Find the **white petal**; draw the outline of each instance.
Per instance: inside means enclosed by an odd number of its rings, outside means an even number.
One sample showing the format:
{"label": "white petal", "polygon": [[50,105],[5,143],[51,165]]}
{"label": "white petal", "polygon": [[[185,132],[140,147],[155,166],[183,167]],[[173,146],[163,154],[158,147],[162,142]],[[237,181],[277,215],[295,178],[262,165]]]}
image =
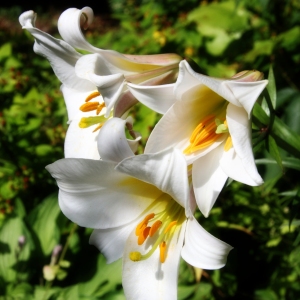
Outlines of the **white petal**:
{"label": "white petal", "polygon": [[125,248],[125,244],[129,236],[133,229],[136,225],[136,220],[135,220],[127,224],[118,227],[106,229],[95,229],[89,239],[89,243],[97,247],[100,251],[106,258],[108,264],[113,262],[118,259],[122,257]]}
{"label": "white petal", "polygon": [[80,118],[84,116],[90,116],[88,115],[83,115],[82,113],[81,117],[74,119],[70,124],[68,128],[65,140],[64,149],[64,153],[66,158],[78,158],[93,159],[97,160],[100,158],[97,145],[97,138],[100,130],[93,132],[97,127],[99,125],[93,125],[87,128],[80,128],[78,124],[79,124]]}
{"label": "white petal", "polygon": [[[242,163],[242,168],[239,167],[240,170],[244,169],[255,184],[250,185],[259,185],[263,183],[263,181],[257,170],[255,163],[252,149],[251,130],[251,123],[248,119],[247,112],[243,108],[239,108],[233,105],[229,104],[227,110],[226,119],[228,123],[229,132],[231,136],[234,150]],[[223,170],[231,177],[228,172],[232,172],[234,170],[230,170],[230,167],[225,170],[225,164],[222,165],[224,166]],[[236,174],[236,178],[240,176],[239,174]]]}
{"label": "white petal", "polygon": [[197,221],[194,217],[188,220],[186,229],[184,245],[181,254],[182,258],[187,262],[193,266],[198,268],[205,269],[217,269],[221,268],[226,264],[227,256],[232,247],[226,243],[216,238],[206,231]]}
{"label": "white petal", "polygon": [[148,259],[136,262],[131,261],[129,258],[130,252],[137,251],[144,253],[151,248],[150,243],[145,243],[141,246],[137,246],[137,238],[133,231],[131,234],[126,244],[123,260],[123,277],[122,282],[126,298],[126,299],[131,300],[143,299],[144,300],[172,300],[177,299],[177,290],[178,272],[180,257],[180,251],[182,247],[184,235],[184,231],[186,222],[184,222],[180,230],[175,232],[168,246],[166,260],[164,263],[160,263],[159,258],[159,249],[156,250]]}
{"label": "white petal", "polygon": [[235,97],[239,102],[241,106],[245,109],[248,114],[248,118],[250,119],[252,109],[257,99],[261,93],[268,83],[268,80],[260,80],[262,81],[250,82],[226,81],[223,83],[227,88],[231,90]]}
{"label": "white petal", "polygon": [[239,102],[228,87],[222,84],[227,81],[225,79],[215,78],[198,73],[195,72],[190,66],[187,61],[183,61],[179,64],[182,69],[182,80],[179,74],[178,81],[178,87],[176,87],[176,92],[183,94],[187,90],[192,88],[197,85],[203,85],[207,87],[220,96],[226,100],[237,106],[242,106]]}
{"label": "white petal", "polygon": [[135,156],[131,149],[126,138],[125,131],[126,121],[119,118],[113,118],[108,120],[105,124],[101,129],[99,133],[98,140],[98,149],[100,156],[103,160],[115,162],[117,163],[128,157]]}
{"label": "white petal", "polygon": [[164,192],[168,194],[183,207],[186,208],[187,217],[191,215],[188,180],[187,175],[187,166],[183,155],[178,150],[174,149],[169,151],[169,150],[153,154],[149,154],[139,155],[125,159],[117,165],[116,170],[134,177],[154,185]]}
{"label": "white petal", "polygon": [[127,83],[127,85],[132,94],[142,103],[146,106],[155,111],[159,113],[163,114],[176,102],[175,96],[173,92],[175,84],[171,84],[155,86],[144,86]]}
{"label": "white petal", "polygon": [[54,72],[61,82],[67,86],[81,91],[87,91],[95,89],[95,87],[92,83],[85,79],[79,78],[75,73],[75,65],[77,61],[82,55],[75,51],[70,45],[63,41],[55,38],[48,34],[34,27],[35,13],[32,11],[27,11],[21,15],[19,19],[23,29],[25,29],[31,33],[35,39],[34,50],[37,54],[44,56],[50,63],[52,67]]}
{"label": "white petal", "polygon": [[86,50],[92,52],[98,49],[87,42],[81,30],[80,25],[80,19],[82,18],[83,21],[86,21],[85,28],[88,28],[92,22],[94,17],[93,10],[89,7],[85,7],[81,10],[74,8],[70,8],[64,11],[60,16],[58,22],[58,30],[62,38],[71,45],[76,48]]}
{"label": "white petal", "polygon": [[69,219],[81,226],[97,229],[105,229],[120,226],[128,223],[136,218],[148,206],[161,195],[161,191],[153,186],[126,175],[115,171],[114,168],[115,164],[107,162],[83,159],[64,159],[47,166],[46,168],[56,180],[60,189],[59,194],[59,204],[62,211]]}
{"label": "white petal", "polygon": [[236,153],[233,148],[228,151],[223,153],[223,157],[220,161],[220,165],[222,169],[227,176],[239,182],[252,186],[256,186],[263,183],[262,179],[261,178],[261,183],[257,183],[259,182],[253,180],[253,179],[249,174],[243,164],[243,163]]}
{"label": "white petal", "polygon": [[111,110],[120,96],[123,91],[125,90],[124,77],[122,73],[113,74],[107,66],[104,58],[98,54],[89,54],[91,55],[86,55],[80,59],[78,61],[75,67],[76,73],[79,77],[87,79],[91,81],[98,89],[102,95],[107,108],[106,116],[108,116]]}
{"label": "white petal", "polygon": [[[206,116],[214,114],[217,115],[224,110],[224,118],[225,116],[225,106],[226,102],[216,94],[204,87],[199,88],[190,90],[184,94],[184,100],[175,102],[173,106],[164,114],[151,133],[147,142],[145,149],[145,153],[153,153],[170,148],[176,148],[183,152],[186,147],[190,144],[190,137],[196,127]],[[194,163],[193,161],[209,152],[223,142],[224,138],[221,134],[219,139],[209,147],[200,150],[196,152],[185,156],[188,164]]]}
{"label": "white petal", "polygon": [[224,172],[220,166],[220,159],[224,151],[222,143],[221,145],[213,150],[209,153],[204,156],[199,158],[193,163],[192,176],[194,190],[197,203],[200,210],[205,217],[208,217],[209,213],[221,191],[228,177]]}
{"label": "white petal", "polygon": [[[72,121],[76,116],[81,115],[83,116],[87,114],[85,114],[78,108],[85,103],[85,99],[94,91],[98,91],[96,90],[96,86],[94,90],[86,91],[79,91],[75,89],[72,89],[63,84],[61,87],[61,91],[62,91],[65,102],[67,108],[68,116],[69,121]],[[93,101],[103,102],[103,97],[99,96],[95,98],[94,97]]]}

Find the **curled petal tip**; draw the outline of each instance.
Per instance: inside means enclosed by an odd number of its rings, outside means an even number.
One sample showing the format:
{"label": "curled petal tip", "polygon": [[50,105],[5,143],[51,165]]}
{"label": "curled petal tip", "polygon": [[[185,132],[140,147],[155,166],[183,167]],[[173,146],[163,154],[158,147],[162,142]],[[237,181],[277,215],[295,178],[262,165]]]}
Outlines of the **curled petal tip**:
{"label": "curled petal tip", "polygon": [[19,21],[22,27],[26,27],[26,26],[30,27],[34,27],[35,22],[37,14],[32,10],[30,10],[23,13],[19,16]]}

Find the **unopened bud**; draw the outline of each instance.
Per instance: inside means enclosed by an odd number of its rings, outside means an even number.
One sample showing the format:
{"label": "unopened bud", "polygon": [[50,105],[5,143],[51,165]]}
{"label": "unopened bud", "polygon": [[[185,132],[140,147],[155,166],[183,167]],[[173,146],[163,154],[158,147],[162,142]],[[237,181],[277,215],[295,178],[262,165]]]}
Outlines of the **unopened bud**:
{"label": "unopened bud", "polygon": [[231,79],[233,79],[237,81],[244,82],[252,82],[261,80],[264,78],[264,74],[263,73],[256,70],[250,70],[252,71],[246,70],[238,73],[231,77]]}
{"label": "unopened bud", "polygon": [[62,246],[60,245],[56,245],[53,250],[52,255],[52,257],[58,257],[58,256],[62,250]]}
{"label": "unopened bud", "polygon": [[26,239],[24,235],[23,235],[19,237],[18,240],[18,246],[21,248],[25,245],[26,241]]}

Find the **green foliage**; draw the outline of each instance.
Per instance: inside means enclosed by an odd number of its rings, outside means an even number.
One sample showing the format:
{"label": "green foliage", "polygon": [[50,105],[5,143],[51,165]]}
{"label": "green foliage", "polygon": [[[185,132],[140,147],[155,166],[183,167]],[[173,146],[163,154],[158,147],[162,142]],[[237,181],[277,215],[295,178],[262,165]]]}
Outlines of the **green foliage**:
{"label": "green foliage", "polygon": [[[110,0],[113,20],[107,32],[101,28],[87,30],[86,35],[90,42],[99,47],[129,54],[145,54],[175,52],[196,62],[199,70],[212,76],[229,77],[244,69],[257,69],[268,74],[269,84],[253,110],[253,143],[258,166],[265,183],[259,187],[248,187],[236,182],[229,182],[217,201],[210,215],[206,220],[198,211],[196,216],[205,229],[234,246],[225,268],[215,271],[196,270],[182,261],[180,265],[178,299],[298,299],[300,295],[299,281],[300,277],[300,232],[299,228],[300,194],[299,178],[300,164],[300,94],[298,85],[300,68],[300,6],[297,0],[283,1],[251,0],[195,1]],[[16,30],[16,17],[21,11],[17,8],[8,13],[0,10],[1,17],[14,15],[11,28],[0,31],[0,135],[0,300],[15,299],[78,299],[82,300],[103,299],[125,299],[121,285],[121,260],[107,266],[103,256],[87,242],[92,230],[75,227],[61,214],[57,201],[57,186],[43,167],[63,157],[63,144],[67,127],[67,115],[58,82],[47,61],[35,54],[32,49],[33,41],[29,36]],[[134,129],[142,133],[143,139],[139,149],[141,153],[150,132],[160,116],[139,104],[131,112],[135,120]],[[45,266],[53,267],[55,279],[47,281],[42,274]],[[59,244],[64,246],[57,258],[52,255],[53,248]],[[24,235],[25,243],[19,243]]]}

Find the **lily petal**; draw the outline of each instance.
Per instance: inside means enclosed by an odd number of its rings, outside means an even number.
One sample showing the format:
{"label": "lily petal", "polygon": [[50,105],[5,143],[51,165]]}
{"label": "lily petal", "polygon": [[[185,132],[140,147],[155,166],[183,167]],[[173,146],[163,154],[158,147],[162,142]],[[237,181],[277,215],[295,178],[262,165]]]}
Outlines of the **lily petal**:
{"label": "lily petal", "polygon": [[237,106],[242,106],[246,111],[248,113],[248,117],[250,120],[252,109],[257,99],[268,83],[268,80],[262,80],[260,81],[251,82],[247,82],[229,81],[223,82],[223,85],[230,89],[233,94],[240,104],[240,105]]}
{"label": "lily petal", "polygon": [[230,90],[225,85],[224,87],[223,83],[228,80],[224,79],[216,78],[197,73],[191,68],[187,61],[184,60],[180,62],[180,73],[178,77],[178,83],[174,92],[178,93],[179,97],[187,90],[191,89],[197,85],[203,85],[207,87],[212,91],[233,104],[238,106],[242,106],[239,102],[234,96]]}
{"label": "lily petal", "polygon": [[124,250],[126,242],[129,236],[136,224],[136,220],[119,227],[104,229],[95,229],[89,239],[89,243],[97,247],[99,250],[105,257],[108,264],[113,262],[117,260],[122,257]]}
{"label": "lily petal", "polygon": [[76,8],[70,8],[64,11],[60,16],[58,22],[58,30],[61,36],[65,41],[71,45],[76,48],[93,52],[98,49],[89,44],[82,33],[80,26],[80,22],[81,20],[85,23],[83,28],[87,29],[92,22],[94,17],[93,10],[89,7],[85,7],[80,10]]}
{"label": "lily petal", "polygon": [[133,95],[142,103],[146,106],[155,111],[159,113],[163,114],[174,104],[176,100],[175,96],[173,92],[175,84],[169,84],[157,86],[148,86],[138,85],[130,83],[127,83],[128,88]]}
{"label": "lily petal", "polygon": [[[131,148],[125,135],[125,127],[128,120],[123,120],[119,118],[113,118],[108,120],[101,129],[99,133],[98,140],[98,150],[101,158],[106,161],[111,161],[117,163],[121,162],[124,159],[135,155]],[[138,142],[139,138],[134,142]]]}
{"label": "lily petal", "polygon": [[[251,130],[251,124],[249,120],[246,111],[242,108],[237,107],[233,105],[229,104],[227,108],[226,119],[228,123],[229,132],[231,136],[234,150],[241,161],[243,166],[244,170],[252,180],[254,184],[250,185],[259,185],[263,183],[263,181],[261,177],[257,171],[257,167],[256,167],[252,149]],[[225,160],[222,160],[223,171],[228,174],[232,174],[233,170],[230,166],[227,165]],[[241,174],[236,174],[235,178],[240,178]]]}
{"label": "lily petal", "polygon": [[[91,91],[80,91],[70,88],[63,84],[62,86],[61,84],[61,88],[67,109],[68,115],[68,120],[69,122],[76,118],[79,115],[83,116],[82,110],[81,112],[80,109],[79,109],[81,105],[85,103],[85,98],[86,100],[87,96],[91,94]],[[99,97],[94,98],[94,101],[102,102],[103,100],[101,96],[97,96]],[[94,90],[96,91],[96,86]]]}
{"label": "lily petal", "polygon": [[153,186],[129,176],[118,172],[114,170],[115,164],[108,162],[83,159],[70,159],[60,160],[46,167],[46,168],[56,180],[60,189],[59,194],[59,204],[62,211],[69,219],[81,226],[97,229],[105,229],[120,226],[128,223],[132,221],[144,211],[144,209],[150,205],[152,201],[160,196],[162,192]]}
{"label": "lily petal", "polygon": [[[226,104],[219,95],[210,91],[209,89],[204,86],[200,86],[186,92],[184,101],[176,101],[172,107],[164,114],[151,133],[147,142],[145,149],[145,153],[153,153],[170,148],[176,148],[183,152],[184,150],[189,144],[190,137],[196,126],[206,117],[214,112],[216,115],[225,108],[224,103]],[[218,140],[209,147],[186,156],[187,163],[190,164],[198,158],[209,152],[223,142],[224,137],[220,136]],[[209,97],[209,101],[205,101],[207,97]]]}
{"label": "lily petal", "polygon": [[227,258],[229,251],[233,249],[230,245],[216,238],[206,231],[197,221],[194,217],[188,220],[186,229],[185,238],[185,242],[181,254],[182,258],[188,263],[196,267],[204,269],[218,269],[223,267],[226,263]]}
{"label": "lily petal", "polygon": [[57,39],[46,33],[34,27],[34,23],[36,18],[36,14],[32,11],[27,11],[22,14],[19,18],[21,24],[23,29],[25,29],[32,34],[35,39],[34,50],[37,54],[44,56],[50,63],[56,75],[62,83],[69,87],[82,91],[87,91],[94,90],[95,86],[87,80],[78,77],[75,73],[75,65],[77,61],[82,55],[77,52],[68,44],[65,41]]}
{"label": "lily petal", "polygon": [[166,261],[162,264],[159,259],[159,249],[156,250],[148,259],[136,262],[131,261],[129,258],[130,252],[135,251],[147,252],[150,246],[148,242],[141,246],[137,246],[136,237],[133,231],[126,242],[123,260],[123,270],[122,281],[126,299],[131,300],[141,299],[150,300],[172,300],[177,298],[177,289],[178,271],[180,259],[180,251],[183,244],[184,232],[186,221],[182,225],[181,229],[175,232],[168,246]]}
{"label": "lily petal", "polygon": [[209,213],[221,191],[228,177],[224,172],[220,166],[220,160],[223,154],[224,150],[222,146],[216,148],[209,153],[204,156],[197,159],[193,164],[192,177],[194,190],[197,203],[200,210],[205,217],[208,217]]}
{"label": "lily petal", "polygon": [[[64,149],[65,158],[81,158],[99,160],[100,158],[97,146],[98,131],[94,132],[98,125],[93,125],[87,128],[80,128],[78,124],[82,115],[80,115],[71,122],[68,128],[65,140]],[[86,114],[87,118],[90,114]]]}
{"label": "lily petal", "polygon": [[164,192],[168,194],[182,206],[186,208],[186,212],[187,216],[193,215],[190,208],[189,187],[187,175],[187,166],[183,155],[178,150],[174,149],[175,150],[168,150],[153,154],[145,154],[127,158],[117,165],[116,170],[134,177],[154,185]]}
{"label": "lily petal", "polygon": [[[86,79],[90,80],[98,89],[102,95],[106,106],[106,116],[108,116],[111,110],[120,96],[123,91],[125,87],[124,82],[125,79],[122,73],[111,74],[106,62],[100,55],[96,54],[90,54],[82,57],[76,64],[75,69],[77,76]],[[101,75],[98,75],[98,70],[101,70]]]}

